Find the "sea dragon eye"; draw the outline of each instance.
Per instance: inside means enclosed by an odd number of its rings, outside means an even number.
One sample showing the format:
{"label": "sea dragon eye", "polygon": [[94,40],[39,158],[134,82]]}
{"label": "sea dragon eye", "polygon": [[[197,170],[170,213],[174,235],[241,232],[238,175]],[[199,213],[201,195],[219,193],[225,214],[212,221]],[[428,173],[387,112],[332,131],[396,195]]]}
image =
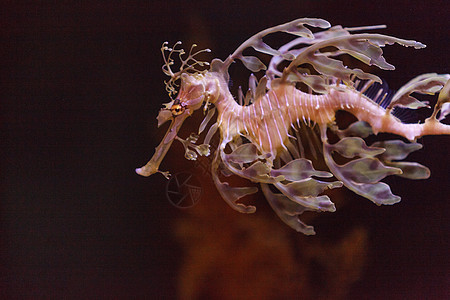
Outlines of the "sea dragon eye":
{"label": "sea dragon eye", "polygon": [[178,103],[176,104],[174,103],[170,109],[173,115],[173,116],[177,116],[183,113],[185,109],[185,107]]}

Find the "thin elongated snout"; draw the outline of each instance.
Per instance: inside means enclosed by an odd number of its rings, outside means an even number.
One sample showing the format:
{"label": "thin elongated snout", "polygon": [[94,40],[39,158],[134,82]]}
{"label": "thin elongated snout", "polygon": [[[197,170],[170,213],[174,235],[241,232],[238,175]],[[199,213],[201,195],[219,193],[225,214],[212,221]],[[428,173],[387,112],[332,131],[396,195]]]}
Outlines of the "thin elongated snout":
{"label": "thin elongated snout", "polygon": [[145,166],[136,169],[136,173],[143,176],[147,177],[158,172],[162,173],[164,176],[168,177],[170,173],[166,172],[162,172],[159,170],[159,166],[170,148],[171,144],[175,139],[179,130],[181,127],[185,119],[190,115],[187,108],[183,113],[173,118],[169,127],[164,137],[160,143],[155,149],[155,153],[150,160]]}

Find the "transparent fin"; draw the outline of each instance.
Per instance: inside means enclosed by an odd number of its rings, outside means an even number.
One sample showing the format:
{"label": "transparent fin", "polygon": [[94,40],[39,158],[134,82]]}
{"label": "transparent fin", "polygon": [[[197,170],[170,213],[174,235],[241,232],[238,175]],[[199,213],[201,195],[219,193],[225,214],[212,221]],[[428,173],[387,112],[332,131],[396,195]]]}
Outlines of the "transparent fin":
{"label": "transparent fin", "polygon": [[377,156],[384,164],[388,166],[397,168],[402,170],[402,174],[397,174],[398,176],[410,179],[428,179],[431,173],[427,167],[415,162],[410,162],[398,161],[405,159],[409,154],[422,148],[422,145],[418,143],[406,143],[400,140],[391,140],[385,141],[375,142],[373,145],[387,149],[383,154]]}
{"label": "transparent fin", "polygon": [[375,155],[380,153],[379,148],[374,148],[368,147],[362,139],[360,141],[355,139],[347,141],[358,141],[358,143],[352,143],[352,155],[364,156],[358,154],[356,145],[360,145],[365,157],[351,161],[344,165],[340,165],[335,162],[332,156],[334,150],[342,155],[341,150],[345,155],[348,150],[328,144],[327,133],[327,125],[321,126],[321,134],[324,151],[324,159],[330,170],[347,188],[379,205],[386,204],[393,204],[398,202],[402,199],[392,193],[388,184],[378,181],[389,175],[398,174],[402,173],[401,169],[386,166],[379,160],[371,155]]}
{"label": "transparent fin", "polygon": [[333,176],[330,172],[320,171],[315,170],[313,166],[311,161],[303,158],[301,158],[292,161],[286,164],[282,167],[278,169],[273,169],[270,173],[273,177],[282,176],[287,180],[292,181],[298,181],[306,179],[312,177],[310,176],[315,176],[319,177],[328,178]]}
{"label": "transparent fin", "polygon": [[279,193],[273,193],[267,184],[261,184],[261,188],[268,202],[272,208],[283,222],[298,232],[301,232],[306,235],[314,235],[315,233],[313,226],[309,226],[304,223],[300,221],[299,217],[303,212],[308,210],[307,208],[297,203],[292,201],[284,195]]}
{"label": "transparent fin", "polygon": [[242,213],[254,213],[257,209],[253,206],[247,205],[236,202],[240,199],[248,195],[256,193],[259,190],[255,187],[232,187],[226,182],[221,182],[219,178],[217,173],[220,165],[220,157],[218,153],[221,149],[218,149],[212,165],[212,175],[215,185],[223,199],[234,209]]}

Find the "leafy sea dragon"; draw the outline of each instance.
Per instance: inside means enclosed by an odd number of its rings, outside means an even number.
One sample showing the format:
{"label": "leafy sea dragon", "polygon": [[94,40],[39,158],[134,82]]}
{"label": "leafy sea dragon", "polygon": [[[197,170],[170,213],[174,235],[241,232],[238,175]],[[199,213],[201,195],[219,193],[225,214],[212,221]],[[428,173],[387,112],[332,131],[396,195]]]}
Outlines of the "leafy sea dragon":
{"label": "leafy sea dragon", "polygon": [[[326,190],[343,186],[379,205],[399,203],[400,197],[392,194],[389,185],[379,181],[390,174],[411,179],[427,179],[430,175],[429,168],[414,162],[403,162],[408,154],[423,147],[416,140],[422,136],[450,134],[450,126],[441,123],[450,112],[450,75],[430,73],[421,75],[411,80],[394,94],[382,88],[373,88],[383,82],[378,76],[345,65],[340,58],[345,55],[385,70],[393,70],[394,66],[388,63],[382,55],[382,47],[396,43],[407,47],[424,48],[422,43],[379,34],[354,32],[384,28],[379,26],[353,28],[333,27],[323,19],[302,18],[261,31],[248,39],[223,61],[215,58],[210,64],[197,60],[195,56],[210,49],[193,52],[194,44],[186,58],[184,49],[177,48],[181,42],[176,43],[171,49],[165,41],[161,49],[164,59],[163,72],[170,77],[166,88],[172,100],[161,109],[157,118],[159,126],[170,120],[170,126],[150,161],[135,172],[146,177],[158,172],[168,177],[170,173],[159,171],[159,166],[174,140],[180,141],[185,146],[185,158],[194,160],[200,155],[209,156],[211,138],[219,129],[220,141],[211,164],[212,178],[223,199],[234,209],[243,213],[255,213],[255,207],[238,202],[242,197],[257,192],[257,187],[233,187],[219,178],[219,173],[229,176],[233,174],[260,184],[263,193],[273,209],[284,222],[296,230],[308,235],[315,234],[313,227],[303,223],[298,216],[305,211],[335,211],[334,204],[327,195],[320,195]],[[433,113],[422,123],[403,123],[395,114],[395,110],[428,107],[427,103],[413,98],[412,93],[439,94]],[[253,73],[249,79],[249,89],[245,96],[240,87],[237,103],[228,87],[229,79],[228,68],[235,60],[240,60],[246,68],[255,73],[265,71],[258,81]],[[184,140],[177,135],[184,120],[203,106],[205,117],[198,131]],[[315,137],[328,170],[316,170],[305,152],[304,142],[311,144]],[[276,49],[263,42],[263,36],[282,31],[295,37],[290,42]],[[339,129],[334,119],[338,110],[352,113],[358,120],[345,129]],[[364,138],[380,132],[392,133],[406,140],[386,140],[367,145]],[[243,50],[250,48],[271,57],[267,67],[257,56],[243,56]],[[217,111],[217,119],[209,128],[202,144],[195,143]],[[172,56],[178,54],[181,62],[180,70],[176,73],[170,68],[174,63]],[[321,138],[302,129],[314,126]],[[343,165],[335,161],[337,155],[347,160]],[[337,143],[329,142],[330,135],[337,137]],[[199,71],[197,67],[208,65],[208,70]],[[306,26],[318,28],[315,34]]]}

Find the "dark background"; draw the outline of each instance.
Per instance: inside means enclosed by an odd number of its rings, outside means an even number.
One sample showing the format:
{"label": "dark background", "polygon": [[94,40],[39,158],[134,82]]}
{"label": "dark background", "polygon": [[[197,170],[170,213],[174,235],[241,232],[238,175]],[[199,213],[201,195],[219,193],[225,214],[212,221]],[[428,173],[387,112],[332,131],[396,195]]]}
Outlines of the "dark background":
{"label": "dark background", "polygon": [[[352,26],[388,24],[383,33],[424,42],[428,47],[419,51],[397,46],[386,48],[385,57],[398,69],[393,72],[378,72],[395,89],[416,75],[428,72],[449,73],[449,5],[447,1],[428,1],[242,1],[231,4],[201,1],[113,1],[103,2],[85,1],[75,4],[64,1],[4,1],[0,10],[0,53],[1,179],[0,296],[9,298],[64,297],[77,298],[155,296],[175,297],[177,269],[181,259],[179,246],[171,235],[171,223],[183,213],[170,205],[164,194],[165,179],[161,176],[146,178],[135,175],[134,169],[147,161],[164,133],[156,130],[156,116],[161,104],[168,101],[163,82],[160,49],[162,42],[182,40],[186,46],[195,41],[202,48],[212,48],[212,57],[224,58],[249,36],[263,29],[301,17],[321,17],[335,25]],[[432,178],[424,181],[393,180],[393,192],[402,196],[402,202],[393,206],[377,207],[365,199],[356,197],[350,204],[367,206],[366,216],[347,214],[346,218],[365,219],[370,229],[370,260],[362,278],[349,293],[354,298],[424,298],[442,299],[449,296],[449,178],[448,137],[426,137],[421,140],[425,147],[412,157],[432,169]]]}

